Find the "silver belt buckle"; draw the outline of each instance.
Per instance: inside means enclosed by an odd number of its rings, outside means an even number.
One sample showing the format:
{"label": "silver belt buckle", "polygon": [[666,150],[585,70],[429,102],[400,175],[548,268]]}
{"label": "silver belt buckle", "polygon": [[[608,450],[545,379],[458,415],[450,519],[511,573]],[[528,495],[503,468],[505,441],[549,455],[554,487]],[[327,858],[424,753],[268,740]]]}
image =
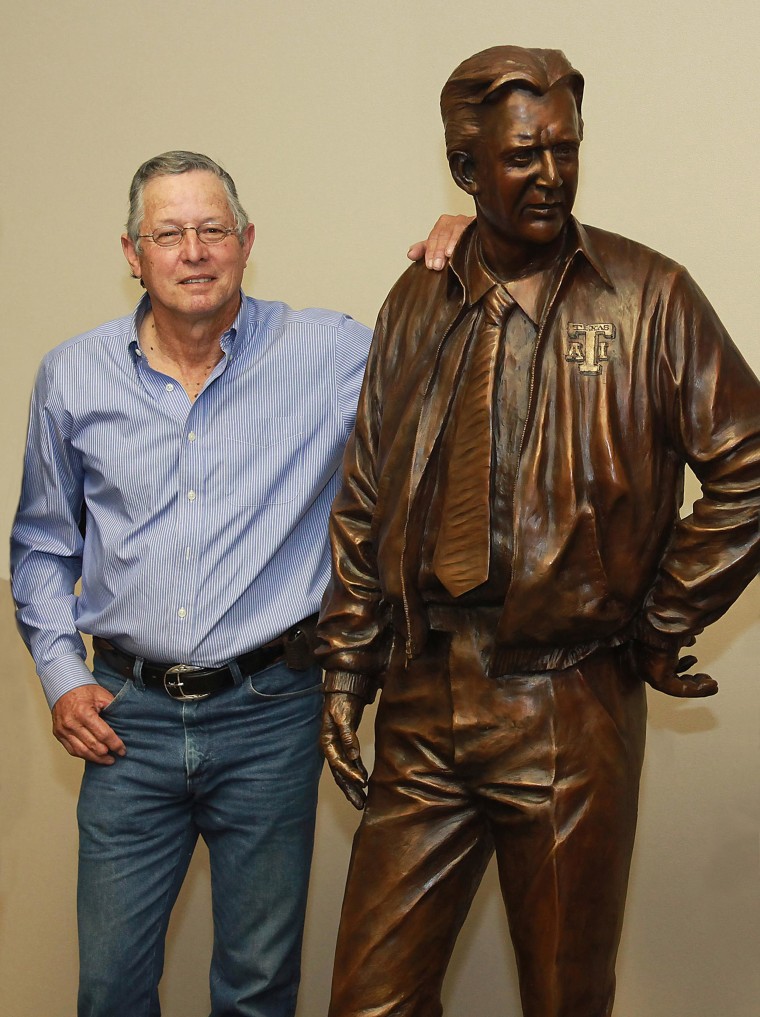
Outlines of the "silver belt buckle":
{"label": "silver belt buckle", "polygon": [[189,694],[185,693],[183,689],[182,675],[189,673],[204,670],[203,667],[184,664],[176,664],[166,670],[163,680],[164,689],[171,698],[180,701],[195,701],[202,700],[208,697],[212,693]]}

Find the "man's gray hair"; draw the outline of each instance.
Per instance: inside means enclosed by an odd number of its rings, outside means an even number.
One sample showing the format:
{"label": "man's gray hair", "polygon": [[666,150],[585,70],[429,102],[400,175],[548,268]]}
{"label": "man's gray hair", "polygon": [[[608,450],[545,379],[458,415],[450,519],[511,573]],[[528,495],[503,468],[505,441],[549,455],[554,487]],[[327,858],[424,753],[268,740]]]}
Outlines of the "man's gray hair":
{"label": "man's gray hair", "polygon": [[442,90],[440,103],[445,132],[447,157],[456,151],[471,154],[472,144],[479,135],[484,107],[502,97],[506,89],[521,88],[541,96],[557,85],[566,86],[573,93],[580,119],[584,84],[584,78],[569,62],[561,50],[531,49],[514,46],[500,46],[482,51],[467,59],[455,69]]}
{"label": "man's gray hair", "polygon": [[144,189],[147,182],[156,177],[166,175],[178,175],[193,171],[201,171],[213,173],[223,184],[233,218],[238,239],[242,243],[244,233],[249,223],[247,214],[240,202],[235,184],[229,173],[208,156],[199,153],[177,150],[163,153],[148,160],[141,165],[133,177],[129,194],[129,212],[126,228],[127,234],[134,245],[137,253],[141,253],[141,245],[139,235],[144,215]]}

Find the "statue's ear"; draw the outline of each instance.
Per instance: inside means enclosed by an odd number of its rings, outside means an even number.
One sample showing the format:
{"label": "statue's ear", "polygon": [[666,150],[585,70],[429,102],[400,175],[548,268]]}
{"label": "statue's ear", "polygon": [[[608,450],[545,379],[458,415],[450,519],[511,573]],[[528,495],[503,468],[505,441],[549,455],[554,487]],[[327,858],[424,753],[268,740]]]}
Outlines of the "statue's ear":
{"label": "statue's ear", "polygon": [[448,158],[451,173],[453,178],[457,185],[467,193],[471,195],[477,194],[479,190],[475,177],[475,165],[472,157],[469,153],[455,151],[450,154]]}

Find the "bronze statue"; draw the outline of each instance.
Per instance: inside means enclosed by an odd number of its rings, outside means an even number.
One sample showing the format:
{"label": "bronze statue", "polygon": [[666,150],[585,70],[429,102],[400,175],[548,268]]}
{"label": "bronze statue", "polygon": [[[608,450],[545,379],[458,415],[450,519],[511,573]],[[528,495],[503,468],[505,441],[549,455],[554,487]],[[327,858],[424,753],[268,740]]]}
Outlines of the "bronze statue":
{"label": "bronze statue", "polygon": [[[366,779],[356,734],[363,707],[382,688],[376,723],[376,761],[354,846],[338,939],[330,1017],[436,1017],[447,960],[486,865],[495,850],[517,963],[524,1017],[609,1017],[635,824],[646,715],[645,682],[670,696],[701,697],[718,691],[710,675],[687,673],[697,658],[679,652],[726,610],[760,568],[760,384],[684,268],[631,240],[580,224],[571,215],[578,177],[583,79],[559,51],[497,47],[468,58],[449,78],[440,98],[452,177],[475,201],[477,216],[441,275],[414,265],[396,283],[380,314],[332,524],[334,577],[324,599],[321,629],[327,694],[321,743],[337,781],[355,807],[364,807]],[[679,517],[686,463],[701,481],[702,495],[687,518]]]}

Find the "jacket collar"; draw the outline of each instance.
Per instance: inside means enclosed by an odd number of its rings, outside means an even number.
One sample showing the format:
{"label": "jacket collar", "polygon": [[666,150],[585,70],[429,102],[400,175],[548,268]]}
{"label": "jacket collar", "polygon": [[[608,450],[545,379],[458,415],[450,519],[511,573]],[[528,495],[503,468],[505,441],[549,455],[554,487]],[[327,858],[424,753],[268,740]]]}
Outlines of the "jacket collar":
{"label": "jacket collar", "polygon": [[610,289],[615,288],[610,276],[599,253],[588,232],[587,227],[571,216],[570,222],[577,238],[577,253],[582,254]]}
{"label": "jacket collar", "polygon": [[[464,302],[468,306],[475,304],[495,285],[501,281],[485,266],[481,253],[476,221],[467,228],[453,254],[449,264],[449,270],[456,278],[464,293]],[[549,291],[553,289],[552,282],[570,261],[583,257],[608,287],[614,288],[603,262],[586,228],[572,216],[567,225],[567,247],[559,264],[546,272],[546,283],[539,288],[543,296],[536,301],[534,307],[523,307],[524,311],[536,322],[540,319]],[[519,295],[513,294],[519,305]]]}

